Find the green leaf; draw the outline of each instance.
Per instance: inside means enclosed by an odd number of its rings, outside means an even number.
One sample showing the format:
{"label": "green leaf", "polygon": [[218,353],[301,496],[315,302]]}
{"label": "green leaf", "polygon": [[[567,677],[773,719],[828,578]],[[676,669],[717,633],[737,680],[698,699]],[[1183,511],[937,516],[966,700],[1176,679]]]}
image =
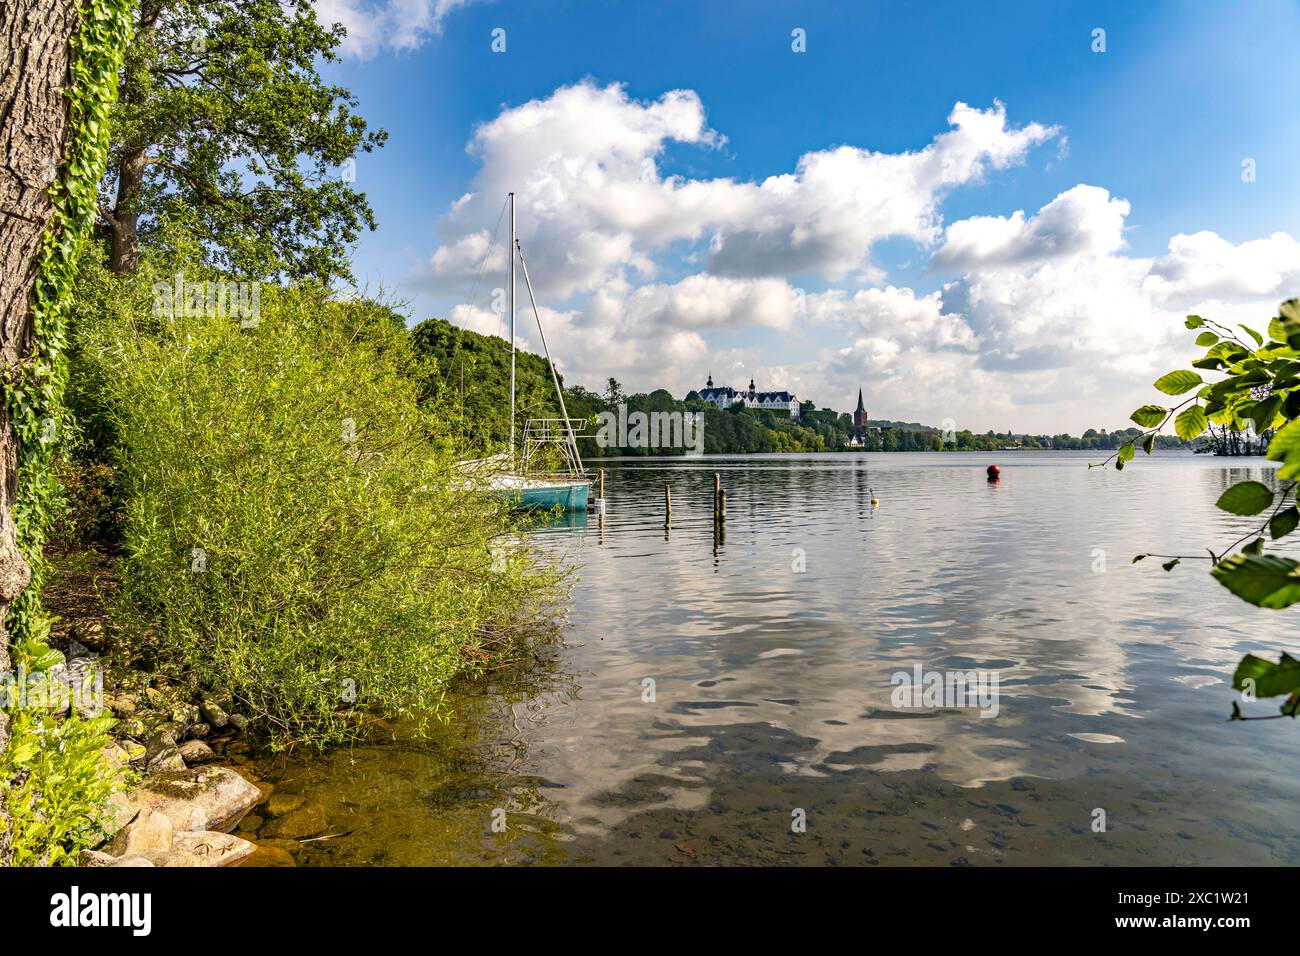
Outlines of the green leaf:
{"label": "green leaf", "polygon": [[1200,375],[1192,371],[1179,369],[1166,374],[1157,380],[1153,385],[1159,390],[1167,394],[1174,395],[1185,393],[1203,381]]}
{"label": "green leaf", "polygon": [[1265,541],[1264,537],[1259,537],[1242,548],[1243,553],[1250,555],[1257,555],[1262,554]]}
{"label": "green leaf", "polygon": [[1225,559],[1213,568],[1212,573],[1217,580],[1244,601],[1259,607],[1274,609],[1281,609],[1300,601],[1300,562],[1274,555],[1256,555],[1236,554]]}
{"label": "green leaf", "polygon": [[1185,322],[1186,329],[1194,329],[1203,326],[1205,321],[1202,317],[1195,315],[1187,315]]}
{"label": "green leaf", "polygon": [[1254,404],[1245,414],[1254,422],[1256,434],[1261,434],[1270,427],[1277,414],[1282,402],[1282,396],[1274,394]]}
{"label": "green leaf", "polygon": [[1230,340],[1220,342],[1208,350],[1207,357],[1218,357],[1229,363],[1233,363],[1249,357],[1250,353],[1241,345]]}
{"label": "green leaf", "polygon": [[1277,664],[1251,654],[1245,655],[1239,663],[1233,675],[1233,689],[1240,691],[1251,690],[1257,699],[1291,694],[1300,687],[1300,661],[1283,651]]}
{"label": "green leaf", "polygon": [[1139,561],[1144,559],[1149,556],[1144,553],[1136,555],[1132,560],[1130,564],[1135,564]]}
{"label": "green leaf", "polygon": [[1269,526],[1270,537],[1275,540],[1290,534],[1300,523],[1300,510],[1294,505],[1276,514],[1270,521]]}
{"label": "green leaf", "polygon": [[1143,438],[1143,450],[1147,455],[1151,455],[1154,449],[1156,438],[1156,434],[1153,432]]}
{"label": "green leaf", "polygon": [[1187,408],[1176,417],[1175,424],[1175,429],[1178,435],[1185,441],[1190,441],[1200,436],[1207,429],[1207,422],[1204,410],[1200,406],[1194,405]]}
{"label": "green leaf", "polygon": [[1163,563],[1162,567],[1164,571],[1168,572],[1172,571],[1174,567],[1178,566],[1181,562],[1181,559],[1174,558],[1173,560]]}
{"label": "green leaf", "polygon": [[1168,412],[1165,407],[1150,404],[1139,407],[1131,413],[1131,420],[1143,427],[1148,428],[1157,426],[1163,421]]}
{"label": "green leaf", "polygon": [[1300,418],[1288,423],[1276,432],[1270,442],[1267,452],[1267,459],[1273,461],[1287,461],[1300,453]]}
{"label": "green leaf", "polygon": [[1258,514],[1273,504],[1274,492],[1260,482],[1248,480],[1237,483],[1226,490],[1216,502],[1216,507],[1233,514],[1245,516]]}
{"label": "green leaf", "polygon": [[37,637],[32,637],[26,639],[16,646],[18,662],[24,665],[31,672],[45,671],[64,662],[65,658],[61,652],[50,647]]}
{"label": "green leaf", "polygon": [[1262,346],[1264,342],[1264,338],[1256,331],[1243,324],[1238,326],[1251,336],[1255,341],[1258,346]]}
{"label": "green leaf", "polygon": [[1117,458],[1117,467],[1122,467],[1122,465],[1133,459],[1135,455],[1135,446],[1131,441],[1124,444],[1119,450]]}
{"label": "green leaf", "polygon": [[1196,346],[1207,347],[1214,345],[1219,341],[1219,337],[1216,333],[1207,330],[1198,335],[1195,341]]}
{"label": "green leaf", "polygon": [[7,760],[15,766],[20,767],[30,762],[38,752],[37,742],[32,740],[27,740],[15,745],[7,756]]}

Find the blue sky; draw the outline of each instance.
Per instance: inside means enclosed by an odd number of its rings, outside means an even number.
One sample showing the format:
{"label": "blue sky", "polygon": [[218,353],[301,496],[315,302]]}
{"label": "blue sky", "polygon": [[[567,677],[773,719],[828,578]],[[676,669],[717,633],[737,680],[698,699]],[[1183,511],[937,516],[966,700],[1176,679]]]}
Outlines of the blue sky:
{"label": "blue sky", "polygon": [[[635,390],[663,385],[681,396],[705,376],[791,390],[822,405],[848,409],[861,383],[873,415],[976,428],[1058,431],[1121,426],[1134,406],[1150,399],[1149,381],[1191,352],[1180,318],[1189,310],[1263,325],[1278,301],[1300,291],[1300,248],[1292,237],[1300,207],[1300,112],[1295,107],[1294,51],[1300,38],[1300,10],[1295,3],[645,3],[319,0],[320,14],[350,26],[343,59],[326,74],[354,92],[368,121],[389,131],[388,146],[357,161],[357,183],[373,203],[380,226],[355,251],[358,279],[408,302],[413,320],[437,315],[489,333],[502,327],[488,299],[505,259],[490,230],[507,186],[519,189],[521,231],[557,359],[568,380],[595,386],[612,374]],[[791,50],[795,28],[806,31],[806,53]],[[491,51],[494,29],[505,30],[505,53]],[[469,294],[485,256],[490,277]],[[1105,52],[1094,52],[1096,28],[1105,30]]]}

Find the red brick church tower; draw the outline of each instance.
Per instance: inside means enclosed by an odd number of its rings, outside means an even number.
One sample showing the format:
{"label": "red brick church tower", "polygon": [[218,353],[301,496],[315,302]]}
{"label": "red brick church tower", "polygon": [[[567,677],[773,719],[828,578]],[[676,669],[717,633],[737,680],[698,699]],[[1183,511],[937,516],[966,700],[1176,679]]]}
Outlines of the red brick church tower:
{"label": "red brick church tower", "polygon": [[864,433],[868,426],[869,417],[864,405],[862,391],[860,387],[858,399],[857,407],[853,414],[853,422],[855,430],[860,434]]}

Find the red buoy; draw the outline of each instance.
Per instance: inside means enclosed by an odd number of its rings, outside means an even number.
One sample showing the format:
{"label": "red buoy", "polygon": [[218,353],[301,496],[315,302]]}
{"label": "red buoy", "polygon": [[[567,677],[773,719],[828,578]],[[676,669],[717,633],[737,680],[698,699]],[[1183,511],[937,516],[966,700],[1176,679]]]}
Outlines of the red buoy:
{"label": "red buoy", "polygon": [[1000,469],[996,464],[987,466],[986,473],[990,480],[997,480],[1000,474]]}

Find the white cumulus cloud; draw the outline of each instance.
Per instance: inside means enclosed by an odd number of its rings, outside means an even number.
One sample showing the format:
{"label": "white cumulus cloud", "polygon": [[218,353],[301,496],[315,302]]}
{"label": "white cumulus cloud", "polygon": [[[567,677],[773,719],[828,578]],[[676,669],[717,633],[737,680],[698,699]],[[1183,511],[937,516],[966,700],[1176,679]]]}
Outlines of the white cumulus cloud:
{"label": "white cumulus cloud", "polygon": [[383,49],[400,50],[414,49],[442,31],[443,22],[452,11],[474,0],[313,0],[318,20],[324,24],[342,23],[347,33],[339,48],[340,55],[362,59],[370,59]]}
{"label": "white cumulus cloud", "polygon": [[[846,145],[803,154],[794,170],[754,182],[726,178],[686,178],[660,169],[665,148],[672,142],[717,149],[726,141],[708,125],[703,104],[693,91],[675,90],[647,102],[629,97],[623,86],[584,81],[504,111],[476,130],[468,149],[482,164],[469,193],[456,203],[437,225],[441,244],[429,259],[422,282],[438,292],[463,291],[484,259],[480,233],[493,225],[507,192],[516,192],[520,235],[536,265],[533,279],[545,292],[562,297],[588,292],[616,278],[652,280],[657,272],[656,258],[676,243],[703,243],[697,254],[711,274],[738,277],[784,277],[805,272],[837,280],[856,270],[872,273],[867,259],[874,243],[893,236],[929,243],[939,234],[939,200],[951,189],[1023,160],[1030,148],[1056,135],[1056,128],[1035,123],[1013,128],[1000,102],[983,111],[959,102],[948,117],[950,128],[920,150],[890,154]],[[506,246],[498,237],[486,260],[489,271],[505,269]]]}
{"label": "white cumulus cloud", "polygon": [[[474,180],[438,223],[439,241],[418,279],[426,289],[457,302],[486,267],[475,301],[455,306],[448,318],[483,332],[503,328],[488,298],[503,282],[507,253],[504,229],[492,230],[507,192],[517,192],[520,234],[556,361],[571,381],[598,387],[613,374],[631,391],[667,387],[680,397],[706,375],[790,390],[821,405],[848,409],[862,383],[875,415],[938,424],[951,417],[961,427],[1056,431],[1118,426],[1130,409],[1151,400],[1150,381],[1184,362],[1192,351],[1181,317],[1188,312],[1263,326],[1279,300],[1300,291],[1300,244],[1286,232],[1235,243],[1211,231],[1173,236],[1160,256],[1133,256],[1124,241],[1131,204],[1098,185],[1076,184],[1032,212],[1012,209],[943,223],[942,202],[952,190],[1024,161],[1030,149],[1060,134],[1053,125],[1011,125],[1001,103],[982,110],[958,102],[948,117],[948,129],[919,149],[889,154],[850,144],[806,152],[791,169],[755,181],[675,175],[663,168],[670,143],[717,151],[726,145],[695,92],[679,89],[645,101],[630,97],[624,87],[584,81],[508,109],[476,128],[468,148],[480,165]],[[940,289],[916,289],[894,281],[870,259],[873,245],[889,237],[912,240],[946,280]],[[794,287],[798,275],[816,292]],[[521,290],[521,318],[530,314]]]}

